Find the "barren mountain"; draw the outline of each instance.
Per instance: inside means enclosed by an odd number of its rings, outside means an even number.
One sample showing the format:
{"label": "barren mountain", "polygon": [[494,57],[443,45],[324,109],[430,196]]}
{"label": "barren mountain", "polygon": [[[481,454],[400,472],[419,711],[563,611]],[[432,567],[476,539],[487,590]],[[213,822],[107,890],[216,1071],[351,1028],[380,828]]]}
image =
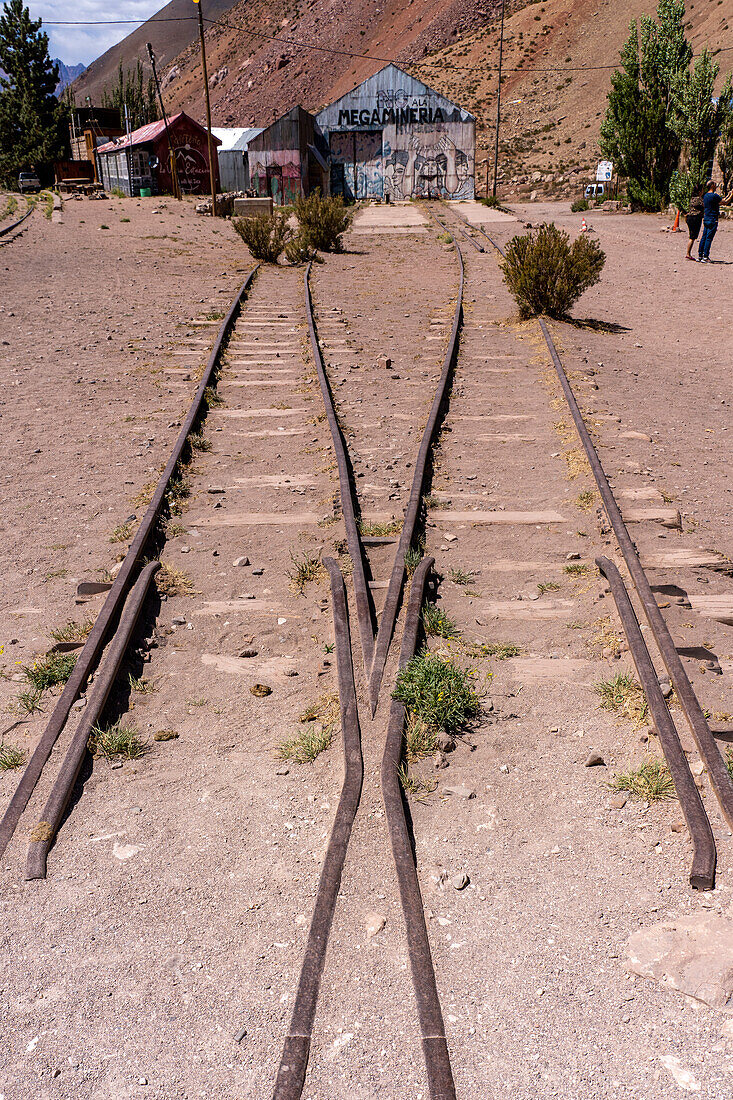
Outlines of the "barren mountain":
{"label": "barren mountain", "polygon": [[[204,9],[210,89],[214,125],[265,125],[296,103],[316,111],[392,60],[473,112],[477,118],[477,171],[483,174],[482,159],[494,151],[500,0],[263,0],[242,0],[226,10],[223,0],[208,0]],[[598,158],[598,131],[612,72],[631,19],[655,10],[655,0],[509,0],[506,13],[502,90],[501,162],[506,190],[517,186],[553,188],[575,186]],[[97,98],[105,81],[111,82],[120,59],[131,65],[144,53],[144,42],[151,38],[160,57],[166,105],[204,118],[202,76],[194,23],[148,23],[91,65],[75,88]],[[723,74],[733,65],[733,0],[689,5],[689,36],[696,52],[706,44],[718,51]],[[157,17],[179,14],[188,0],[173,0]]]}

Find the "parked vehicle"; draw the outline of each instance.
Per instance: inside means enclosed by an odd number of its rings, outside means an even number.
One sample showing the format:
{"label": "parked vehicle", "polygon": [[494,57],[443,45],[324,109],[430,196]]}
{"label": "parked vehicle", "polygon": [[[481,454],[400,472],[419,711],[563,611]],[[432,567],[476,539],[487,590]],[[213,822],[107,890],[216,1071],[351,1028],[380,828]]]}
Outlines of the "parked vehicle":
{"label": "parked vehicle", "polygon": [[18,188],[21,193],[32,192],[39,192],[41,189],[41,184],[35,173],[31,172],[20,172],[18,182]]}
{"label": "parked vehicle", "polygon": [[586,200],[598,200],[608,196],[610,184],[603,182],[597,182],[587,185],[584,192],[584,196]]}

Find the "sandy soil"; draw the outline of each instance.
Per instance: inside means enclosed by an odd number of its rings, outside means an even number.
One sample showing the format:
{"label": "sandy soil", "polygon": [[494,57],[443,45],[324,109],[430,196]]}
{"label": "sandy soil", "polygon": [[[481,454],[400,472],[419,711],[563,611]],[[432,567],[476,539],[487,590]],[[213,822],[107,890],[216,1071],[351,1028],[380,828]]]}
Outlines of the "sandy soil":
{"label": "sandy soil", "polygon": [[[189,479],[190,496],[162,556],[194,592],[164,600],[143,652],[124,672],[148,680],[150,693],[121,691],[114,705],[147,739],[163,728],[179,735],[120,768],[94,760],[50,856],[47,882],[23,882],[24,843],[51,784],[46,777],[2,865],[4,1058],[0,1080],[6,1098],[268,1097],[287,1025],[318,875],[342,775],[339,739],[311,765],[282,764],[276,746],[302,729],[299,714],[336,685],[327,586],[317,581],[293,592],[295,562],[339,549],[343,526],[334,516],[335,471],[304,327],[302,269],[261,270],[231,341],[215,407]],[[476,661],[481,677],[490,672],[484,718],[436,773],[428,760],[413,771],[439,789],[412,807],[419,868],[459,1096],[671,1099],[681,1090],[660,1058],[677,1057],[709,1100],[731,1092],[731,1043],[722,1014],[627,975],[624,959],[629,934],[670,914],[730,909],[730,836],[701,777],[720,852],[718,889],[695,896],[685,882],[690,850],[677,805],[612,807],[607,780],[650,750],[642,729],[599,709],[593,683],[631,665],[592,644],[611,603],[598,577],[566,574],[567,555],[615,551],[576,499],[593,484],[562,458],[574,444],[536,325],[517,325],[494,256],[466,248],[466,321],[452,398],[436,461],[426,542],[442,574],[440,601],[469,641],[514,643],[518,657]],[[5,467],[2,538],[14,568],[2,574],[3,704],[9,708],[20,689],[17,667],[48,647],[50,628],[94,614],[100,604],[75,605],[76,583],[110,567],[127,542],[109,543],[113,529],[140,511],[133,499],[161,468],[217,326],[192,324],[224,309],[251,266],[229,226],[196,219],[189,205],[114,202],[66,204],[61,226],[31,218],[32,230],[1,251]],[[682,238],[663,236],[652,218],[591,218],[609,258],[603,282],[576,311],[629,331],[555,328],[618,490],[662,489],[684,513],[682,533],[649,521],[633,525],[643,553],[699,545],[731,553],[727,435],[724,375],[730,340],[721,318],[727,267],[681,264]],[[455,259],[433,226],[414,234],[354,234],[347,253],[316,269],[312,293],[366,513],[399,514],[427,405],[422,385],[438,377],[457,280]],[[305,1097],[426,1098],[402,921],[377,782],[394,654],[374,722],[361,710],[366,776],[326,966]],[[715,652],[722,675],[687,660],[705,705],[718,714],[732,710],[730,628],[674,605],[665,611],[679,641]],[[660,576],[693,592],[730,592],[730,579],[701,570]],[[28,750],[43,729],[43,714],[15,727],[6,739]],[[683,274],[684,308],[670,309],[659,290]],[[387,548],[372,558],[377,581],[390,570]],[[384,931],[369,939],[365,926],[374,912],[385,918]],[[444,879],[462,870],[472,881],[459,893]],[[462,784],[476,797],[441,796],[443,787]],[[591,748],[602,752],[606,767],[582,767]],[[724,259],[730,233],[722,227],[713,250]],[[8,799],[18,775],[6,772],[0,786]],[[453,582],[457,568],[474,574],[470,587]],[[523,513],[501,525],[482,514]],[[258,682],[273,689],[264,699],[249,691]],[[629,429],[655,440],[620,438]]]}

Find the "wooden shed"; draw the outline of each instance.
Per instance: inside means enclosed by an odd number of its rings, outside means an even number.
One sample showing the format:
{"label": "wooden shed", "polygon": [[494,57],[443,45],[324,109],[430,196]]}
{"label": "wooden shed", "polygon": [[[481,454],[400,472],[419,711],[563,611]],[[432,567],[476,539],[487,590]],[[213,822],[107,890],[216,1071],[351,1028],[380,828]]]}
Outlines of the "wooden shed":
{"label": "wooden shed", "polygon": [[[164,122],[160,120],[141,127],[130,134],[98,147],[96,152],[101,182],[106,189],[119,188],[127,195],[139,195],[141,189],[151,188],[154,193],[172,193],[168,142]],[[210,185],[208,146],[208,130],[183,112],[169,118],[169,127],[180,187],[184,193],[197,194],[208,193]],[[215,163],[215,175],[218,183],[218,165]],[[214,145],[220,144],[219,139],[213,136]]]}
{"label": "wooden shed", "polygon": [[248,142],[250,186],[261,197],[271,197],[276,205],[292,204],[298,196],[306,196],[318,188],[324,196],[329,193],[329,171],[328,148],[315,117],[297,105]]}

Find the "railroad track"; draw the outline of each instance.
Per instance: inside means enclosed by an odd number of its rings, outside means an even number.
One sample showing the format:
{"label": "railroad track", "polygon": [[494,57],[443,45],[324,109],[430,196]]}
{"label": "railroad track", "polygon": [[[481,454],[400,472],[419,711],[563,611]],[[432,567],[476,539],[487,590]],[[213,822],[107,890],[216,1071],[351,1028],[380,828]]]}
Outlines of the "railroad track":
{"label": "railroad track", "polygon": [[35,203],[28,208],[28,209],[21,217],[8,225],[0,228],[0,238],[8,236],[15,231],[19,229],[30,216],[35,208]]}
{"label": "railroad track", "polygon": [[[381,786],[401,901],[429,1090],[432,1100],[449,1100],[456,1092],[411,837],[411,825],[398,772],[402,759],[405,709],[391,698],[393,675],[418,650],[421,609],[435,559],[430,546],[412,577],[397,663],[390,657],[405,593],[407,555],[421,547],[426,524],[463,522],[515,524],[519,532],[551,528],[559,520],[552,508],[515,513],[425,512],[425,496],[439,430],[445,427],[454,450],[480,469],[488,445],[520,444],[525,438],[512,430],[529,418],[524,414],[497,414],[492,435],[480,436],[475,425],[492,414],[461,414],[462,426],[445,421],[458,360],[464,307],[464,259],[448,215],[442,225],[451,235],[459,276],[457,293],[449,308],[436,315],[433,336],[446,350],[428,382],[416,381],[416,392],[425,406],[425,420],[405,420],[414,439],[399,445],[413,472],[394,495],[395,531],[389,534],[369,534],[369,510],[356,487],[363,474],[364,445],[375,432],[373,424],[359,440],[344,401],[334,396],[343,380],[334,364],[346,319],[330,318],[314,306],[310,267],[303,276],[291,270],[271,277],[280,280],[277,316],[265,305],[245,309],[257,272],[250,274],[222,323],[193,402],[146,513],[65,688],[0,825],[0,855],[5,850],[77,699],[96,672],[83,717],[68,745],[66,757],[31,834],[26,867],[27,878],[45,878],[47,861],[85,756],[89,732],[101,715],[160,562],[143,560],[161,545],[161,523],[169,493],[205,416],[208,395],[224,364],[228,387],[250,395],[274,381],[291,400],[295,396],[298,326],[304,322],[336,461],[339,499],[350,563],[361,661],[356,663],[343,570],[331,556],[323,558],[330,582],[345,772],[343,786],[322,867],[288,1032],[274,1085],[274,1100],[297,1100],[304,1088],[331,930],[364,779],[358,681],[362,680],[367,722],[388,712],[380,765]],[[555,369],[638,596],[668,668],[727,820],[733,824],[733,789],[719,753],[664,622],[546,326],[540,323]],[[690,881],[697,888],[709,888],[714,882],[715,850],[712,832],[635,616],[625,583],[614,564],[603,556],[597,563],[610,585],[680,798],[695,849]],[[487,378],[516,368],[501,364],[516,357],[498,344],[487,352],[485,328],[473,324],[460,351],[462,396],[469,408],[479,409]],[[284,514],[208,512],[188,520],[194,527],[215,532],[227,527],[285,522]],[[263,428],[271,409],[245,407],[224,409],[230,424],[245,423],[249,439],[300,433],[302,428]],[[389,444],[395,452],[399,441],[399,415]],[[388,454],[386,438],[376,464]],[[281,401],[283,415],[296,412]],[[477,264],[483,248],[474,241]],[[269,484],[282,487],[277,474]]]}

